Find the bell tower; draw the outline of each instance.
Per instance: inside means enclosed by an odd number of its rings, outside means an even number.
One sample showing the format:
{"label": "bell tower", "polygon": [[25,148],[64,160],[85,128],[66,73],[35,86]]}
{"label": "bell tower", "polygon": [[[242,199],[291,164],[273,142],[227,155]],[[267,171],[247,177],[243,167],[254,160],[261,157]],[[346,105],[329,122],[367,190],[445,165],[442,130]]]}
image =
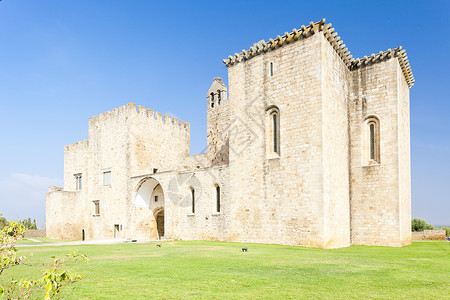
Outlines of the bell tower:
{"label": "bell tower", "polygon": [[229,101],[227,94],[227,88],[221,77],[215,77],[207,93],[207,153],[208,159],[213,166],[228,164],[228,157],[229,153],[228,142],[229,112]]}

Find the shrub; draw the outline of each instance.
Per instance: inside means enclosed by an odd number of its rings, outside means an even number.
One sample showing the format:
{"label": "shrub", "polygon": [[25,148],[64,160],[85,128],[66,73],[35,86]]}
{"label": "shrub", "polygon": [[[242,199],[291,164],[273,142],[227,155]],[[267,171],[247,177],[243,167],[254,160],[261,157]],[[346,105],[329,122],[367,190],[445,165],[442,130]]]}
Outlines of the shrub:
{"label": "shrub", "polygon": [[430,224],[429,224],[423,219],[417,218],[413,218],[411,221],[411,227],[412,231],[418,231],[431,230],[435,228]]}
{"label": "shrub", "polygon": [[445,230],[446,232],[446,237],[450,237],[450,227],[442,227],[437,229]]}
{"label": "shrub", "polygon": [[30,266],[29,262],[25,264],[26,258],[22,256],[17,256],[17,250],[15,246],[18,238],[23,236],[26,230],[26,226],[19,222],[10,221],[0,232],[0,298],[13,299],[28,299],[32,297],[36,297],[38,292],[45,291],[45,300],[49,299],[60,294],[63,287],[76,282],[82,279],[84,275],[72,271],[66,268],[65,264],[79,259],[83,261],[87,262],[87,257],[74,249],[63,257],[57,258],[55,256],[53,262],[47,265],[37,279],[27,279],[23,278],[19,280],[14,280],[13,278],[3,279],[4,272],[10,268],[20,265]]}

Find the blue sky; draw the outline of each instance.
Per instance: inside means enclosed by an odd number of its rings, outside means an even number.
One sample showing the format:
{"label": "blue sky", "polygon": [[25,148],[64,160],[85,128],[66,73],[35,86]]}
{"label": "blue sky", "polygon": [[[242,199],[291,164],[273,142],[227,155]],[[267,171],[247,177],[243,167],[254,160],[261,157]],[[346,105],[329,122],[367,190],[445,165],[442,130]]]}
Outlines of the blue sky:
{"label": "blue sky", "polygon": [[450,1],[271,1],[178,1],[94,1],[90,0],[42,1],[4,0],[0,2],[0,126],[0,212],[10,218],[36,218],[43,226],[45,211],[45,194],[48,185],[62,185],[64,146],[87,138],[89,117],[131,102],[191,122],[191,154],[200,153],[206,145],[206,92],[215,76],[227,79],[227,71],[222,59],[251,45],[259,40],[272,38],[305,24],[325,18],[332,23],[355,58],[402,45],[407,51],[416,81],[411,92],[412,215],[434,224],[450,224],[450,118],[450,100],[448,95],[450,62],[448,58],[450,50]]}

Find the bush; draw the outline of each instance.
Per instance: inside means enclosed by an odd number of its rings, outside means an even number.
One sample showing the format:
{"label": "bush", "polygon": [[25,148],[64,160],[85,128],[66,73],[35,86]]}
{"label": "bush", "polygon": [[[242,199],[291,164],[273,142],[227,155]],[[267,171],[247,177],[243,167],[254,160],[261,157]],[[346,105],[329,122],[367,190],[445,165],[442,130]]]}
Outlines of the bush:
{"label": "bush", "polygon": [[10,221],[0,232],[0,299],[27,299],[37,297],[39,292],[45,292],[44,299],[49,299],[60,294],[64,286],[74,283],[82,279],[84,275],[71,271],[64,266],[72,261],[81,260],[87,262],[87,257],[76,250],[74,250],[62,257],[54,258],[53,262],[48,264],[44,270],[39,274],[37,279],[24,279],[16,280],[8,276],[5,280],[4,273],[9,269],[20,265],[31,266],[31,264],[27,262],[25,257],[17,255],[17,250],[15,246],[18,238],[23,237],[27,227],[20,222]]}
{"label": "bush", "polygon": [[412,231],[418,231],[431,230],[435,228],[430,224],[429,224],[423,219],[417,218],[413,218],[411,221],[411,225]]}
{"label": "bush", "polygon": [[7,225],[7,221],[6,217],[4,217],[1,213],[0,215],[0,230],[1,230]]}
{"label": "bush", "polygon": [[450,237],[450,227],[442,227],[437,229],[444,230],[446,231],[446,237]]}

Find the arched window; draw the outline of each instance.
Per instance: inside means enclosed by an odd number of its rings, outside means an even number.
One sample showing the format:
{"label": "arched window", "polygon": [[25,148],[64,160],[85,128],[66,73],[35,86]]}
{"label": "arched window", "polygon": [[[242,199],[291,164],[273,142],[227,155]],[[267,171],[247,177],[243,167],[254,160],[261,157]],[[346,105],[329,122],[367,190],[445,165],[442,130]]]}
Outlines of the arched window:
{"label": "arched window", "polygon": [[216,185],[216,211],[217,213],[220,212],[220,199],[221,201],[220,186],[218,185]]}
{"label": "arched window", "polygon": [[380,163],[380,123],[378,118],[374,116],[370,116],[365,120],[363,128],[363,162],[366,165],[372,165]]}
{"label": "arched window", "polygon": [[218,98],[218,105],[222,104],[221,103],[221,91],[219,90],[217,90]]}
{"label": "arched window", "polygon": [[278,152],[278,133],[277,135],[278,129],[278,114],[276,113],[272,113],[272,117],[273,137],[273,152]]}
{"label": "arched window", "polygon": [[214,94],[212,91],[210,94],[210,98],[211,108],[214,108]]}
{"label": "arched window", "polygon": [[192,204],[192,212],[194,215],[195,211],[195,192],[194,188],[191,188],[191,192]]}
{"label": "arched window", "polygon": [[275,157],[280,155],[280,112],[277,106],[271,105],[266,110],[267,114],[266,123],[266,146],[267,144],[266,150],[269,157]]}

